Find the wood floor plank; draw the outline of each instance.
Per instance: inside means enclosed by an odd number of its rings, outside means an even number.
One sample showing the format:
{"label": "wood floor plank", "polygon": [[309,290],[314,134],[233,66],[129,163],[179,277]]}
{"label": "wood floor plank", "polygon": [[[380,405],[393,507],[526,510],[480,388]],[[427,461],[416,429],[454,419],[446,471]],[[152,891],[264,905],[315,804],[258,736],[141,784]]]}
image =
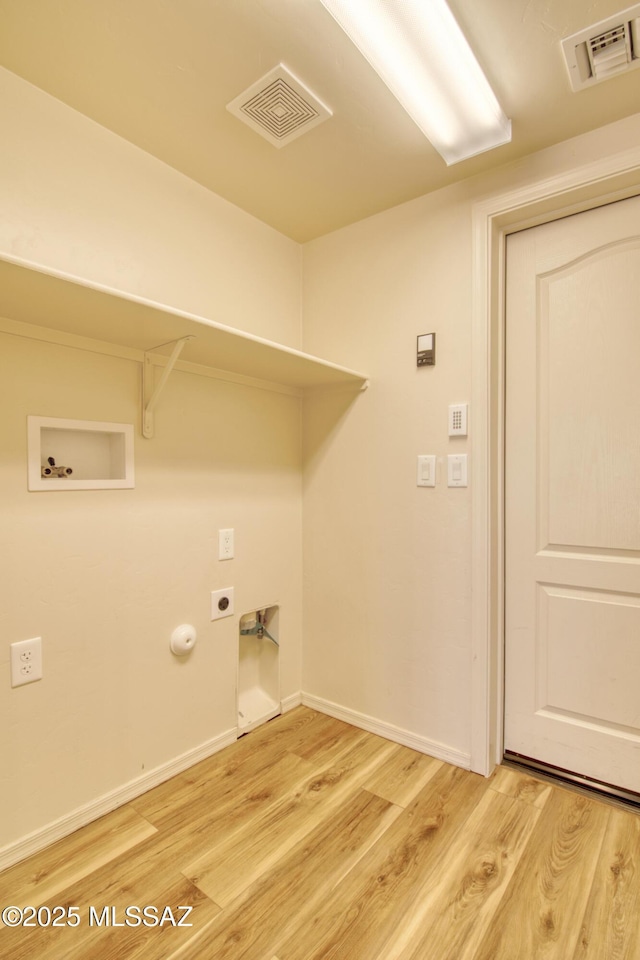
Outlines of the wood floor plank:
{"label": "wood floor plank", "polygon": [[[171,944],[183,944],[219,913],[220,909],[176,871],[170,876],[155,876],[142,873],[137,866],[130,874],[121,875],[100,871],[70,888],[48,905],[75,906],[81,918],[81,924],[73,927],[46,927],[3,929],[0,933],[0,955],[5,960],[32,960],[36,957],[48,960],[128,960],[163,960]],[[162,927],[126,926],[126,908],[151,906],[157,909],[156,917],[161,918],[166,907],[170,907],[175,918],[179,919],[185,914],[178,907],[193,906],[189,919],[193,927],[174,927],[167,921]],[[109,908],[103,917],[103,907]]]}
{"label": "wood floor plank", "polygon": [[227,905],[324,820],[331,817],[348,798],[393,751],[394,745],[375,736],[368,734],[342,754],[338,762],[307,778],[302,785],[254,819],[246,829],[238,831],[224,843],[216,843],[207,853],[183,867],[184,874],[217,903],[223,906]]}
{"label": "wood floor plank", "polygon": [[299,755],[296,750],[309,739],[313,740],[324,735],[333,722],[330,718],[300,707],[273,720],[252,732],[251,737],[243,737],[229,748],[220,751],[130,802],[131,806],[157,826],[170,825],[184,810],[189,814],[202,796],[207,803],[212,787],[220,791],[228,783],[230,790],[241,788],[248,778],[258,776],[289,753]]}
{"label": "wood floor plank", "polygon": [[[185,945],[193,935],[219,913],[219,908],[190,884],[180,878],[172,886],[155,895],[151,904],[157,907],[157,916],[161,918],[167,906],[171,907],[172,915],[177,923],[187,912],[178,908],[191,906],[194,910],[186,917],[192,927],[179,927],[167,922],[161,927],[147,927],[143,925],[132,927],[113,927],[96,929],[88,942],[82,945],[74,940],[65,956],[65,960],[121,960],[125,957],[129,960],[163,960],[172,947]],[[123,896],[121,906],[115,911],[120,923],[124,920],[127,896]]]}
{"label": "wood floor plank", "polygon": [[640,815],[619,809],[612,809],[602,848],[596,869],[578,943],[574,955],[574,960],[640,960],[640,835]]}
{"label": "wood floor plank", "polygon": [[491,926],[478,949],[475,960],[511,960],[515,957],[525,957],[529,960],[561,960],[574,954],[611,808],[576,793],[556,789],[544,806],[528,847],[519,863],[513,880],[502,899]]}
{"label": "wood floor plank", "polygon": [[364,788],[389,801],[403,807],[408,806],[418,793],[443,765],[442,762],[399,744],[395,751],[383,765],[363,784]]}
{"label": "wood floor plank", "polygon": [[199,960],[204,956],[217,960],[263,960],[279,950],[279,946],[299,925],[312,930],[315,915],[330,890],[353,869],[402,812],[401,808],[361,789],[338,809],[333,817],[326,819],[236,900],[224,914],[210,925],[205,935],[184,954],[184,960]]}
{"label": "wood floor plank", "polygon": [[520,771],[500,766],[495,770],[490,783],[491,788],[504,794],[534,805],[541,809],[549,798],[553,788],[550,784]]}
{"label": "wood floor plank", "polygon": [[[204,829],[216,819],[221,819],[231,810],[239,821],[248,819],[256,809],[271,801],[277,800],[283,793],[292,788],[316,769],[312,763],[292,753],[285,753],[273,759],[267,751],[259,751],[257,762],[248,761],[239,765],[234,762],[221,766],[216,776],[204,783],[195,784],[191,801],[188,800],[188,789],[181,785],[175,806],[168,800],[162,800],[162,810],[148,815],[153,816],[153,824],[160,832],[172,835]],[[137,810],[141,806],[133,801]]]}
{"label": "wood floor plank", "polygon": [[286,754],[256,781],[253,777],[245,784],[239,784],[237,791],[222,802],[216,785],[212,791],[210,809],[202,799],[197,817],[178,817],[177,823],[167,820],[163,828],[137,848],[136,857],[144,866],[144,870],[158,874],[179,870],[181,866],[208,854],[211,850],[226,843],[237,833],[251,830],[255,819],[300,788],[312,775],[312,764],[292,754]]}
{"label": "wood floor plank", "polygon": [[134,810],[124,806],[108,814],[55,843],[34,858],[30,858],[0,873],[0,905],[37,906],[48,903],[51,898],[98,868],[118,858],[125,852],[158,834],[156,828]]}
{"label": "wood floor plank", "polygon": [[427,956],[436,960],[473,960],[479,943],[489,927],[502,897],[511,880],[540,814],[536,808],[488,789],[447,851],[446,868],[416,890],[412,898],[415,904],[401,924],[402,931],[385,952],[386,960],[420,960]]}
{"label": "wood floor plank", "polygon": [[443,870],[449,847],[487,788],[483,778],[447,765],[439,770],[414,801],[398,818],[355,869],[328,894],[311,925],[301,924],[277,951],[282,960],[372,960],[385,957],[390,944],[394,943],[403,924],[415,908],[415,893]]}
{"label": "wood floor plank", "polygon": [[180,775],[178,783],[170,781],[163,783],[148,793],[132,800],[130,805],[155,826],[159,828],[168,827],[185,816],[191,817],[198,808],[208,805],[212,791],[220,796],[233,791],[250,779],[258,777],[281,759],[284,754],[280,751],[259,750],[244,757],[236,752],[223,750],[213,758]]}
{"label": "wood floor plank", "polygon": [[312,737],[301,736],[298,745],[291,744],[290,749],[295,754],[316,764],[327,765],[340,756],[350,744],[354,746],[364,738],[371,736],[361,729],[348,724],[343,721],[324,715],[321,730],[316,729]]}

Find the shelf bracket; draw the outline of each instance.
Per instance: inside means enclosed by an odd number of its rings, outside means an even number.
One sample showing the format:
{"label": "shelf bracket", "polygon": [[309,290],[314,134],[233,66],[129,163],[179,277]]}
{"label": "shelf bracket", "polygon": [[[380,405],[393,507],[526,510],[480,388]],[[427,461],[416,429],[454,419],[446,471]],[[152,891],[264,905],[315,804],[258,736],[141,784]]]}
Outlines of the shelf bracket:
{"label": "shelf bracket", "polygon": [[145,438],[152,438],[154,434],[154,424],[153,411],[171,373],[185,344],[195,337],[187,336],[177,340],[168,342],[174,344],[173,350],[167,361],[159,381],[154,389],[153,356],[153,351],[168,344],[161,344],[144,353],[143,370],[143,396],[142,433]]}

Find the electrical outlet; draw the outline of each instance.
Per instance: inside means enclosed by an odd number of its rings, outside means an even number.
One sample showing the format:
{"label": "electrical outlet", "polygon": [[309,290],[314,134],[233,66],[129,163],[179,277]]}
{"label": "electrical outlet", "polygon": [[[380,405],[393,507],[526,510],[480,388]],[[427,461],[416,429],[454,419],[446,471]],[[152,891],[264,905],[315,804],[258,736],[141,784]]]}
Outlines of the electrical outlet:
{"label": "electrical outlet", "polygon": [[16,687],[42,679],[42,648],[41,637],[10,643],[11,665],[11,686]]}
{"label": "electrical outlet", "polygon": [[211,592],[211,621],[216,620],[233,615],[234,611],[234,589],[233,587]]}
{"label": "electrical outlet", "polygon": [[219,530],[219,551],[218,560],[226,560],[234,558],[234,530],[231,528]]}

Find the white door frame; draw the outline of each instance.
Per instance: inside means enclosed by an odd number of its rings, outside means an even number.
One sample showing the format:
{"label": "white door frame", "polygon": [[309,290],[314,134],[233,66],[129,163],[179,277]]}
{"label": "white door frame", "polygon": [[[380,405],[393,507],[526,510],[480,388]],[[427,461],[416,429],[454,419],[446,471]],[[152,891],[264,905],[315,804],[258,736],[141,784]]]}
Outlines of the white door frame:
{"label": "white door frame", "polygon": [[472,490],[471,644],[472,650],[471,701],[471,770],[487,777],[503,757],[504,567],[503,533],[504,521],[503,469],[504,465],[504,301],[505,241],[508,233],[640,193],[640,147],[578,167],[550,179],[541,180],[476,203],[473,209],[473,252],[472,379],[471,400],[473,415],[472,452],[474,471]]}

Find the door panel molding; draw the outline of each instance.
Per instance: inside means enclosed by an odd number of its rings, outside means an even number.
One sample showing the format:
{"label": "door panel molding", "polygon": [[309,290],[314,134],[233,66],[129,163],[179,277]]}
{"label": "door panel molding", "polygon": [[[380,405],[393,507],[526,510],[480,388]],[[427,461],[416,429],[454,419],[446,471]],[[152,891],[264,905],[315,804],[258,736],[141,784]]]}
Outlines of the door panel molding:
{"label": "door panel molding", "polygon": [[503,504],[504,428],[504,311],[505,239],[509,233],[631,196],[640,194],[640,146],[581,166],[554,177],[542,179],[515,190],[498,193],[474,205],[472,213],[472,408],[474,412],[474,434],[471,441],[475,480],[472,489],[471,642],[472,650],[471,701],[471,769],[487,777],[503,756],[504,595]]}
{"label": "door panel molding", "polygon": [[[634,731],[633,739],[639,742],[637,692],[607,678],[611,665],[618,676],[640,675],[640,646],[635,639],[640,635],[640,597],[627,593],[573,584],[538,582],[536,606],[537,630],[540,642],[536,650],[536,712],[540,715],[581,718],[590,726],[617,731]],[[632,632],[635,641],[619,649],[601,644],[601,637],[614,632],[619,638]],[[588,661],[597,663],[601,683],[595,689],[584,683],[583,668]],[[580,659],[575,658],[576,642],[572,634],[576,621],[580,623],[579,641]],[[558,686],[557,677],[562,676],[562,686]]]}
{"label": "door panel molding", "polygon": [[640,550],[617,548],[605,548],[592,545],[583,546],[561,543],[548,543],[537,552],[538,557],[562,556],[563,558],[572,557],[587,556],[597,560],[609,559],[613,561],[623,560],[628,561],[640,561]]}
{"label": "door panel molding", "polygon": [[578,726],[590,728],[597,732],[607,734],[613,732],[619,737],[625,738],[640,745],[640,739],[635,728],[606,721],[597,722],[590,716],[576,713],[560,708],[549,708],[538,711],[539,716],[574,724]]}

